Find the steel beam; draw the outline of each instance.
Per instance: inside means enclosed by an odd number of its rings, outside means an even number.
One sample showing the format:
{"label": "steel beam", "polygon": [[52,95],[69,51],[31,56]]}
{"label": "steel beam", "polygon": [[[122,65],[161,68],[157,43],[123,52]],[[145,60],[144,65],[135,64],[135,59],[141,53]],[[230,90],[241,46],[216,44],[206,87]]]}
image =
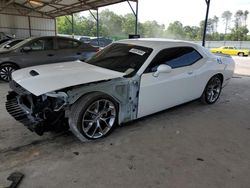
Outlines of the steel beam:
{"label": "steel beam", "polygon": [[74,15],[72,13],[71,17],[72,21],[71,19],[72,31],[72,36],[74,39]]}
{"label": "steel beam", "polygon": [[135,11],[131,4],[129,0],[127,0],[128,3],[135,17],[135,35],[139,34],[138,33],[138,0],[136,2],[136,9]]}
{"label": "steel beam", "polygon": [[89,11],[93,18],[95,19],[96,23],[96,35],[98,43],[98,46],[100,46],[99,36],[100,36],[99,30],[100,32],[99,26],[100,28],[99,23],[99,11],[97,7],[96,12],[96,16],[90,9]]}
{"label": "steel beam", "polygon": [[206,35],[207,25],[209,12],[210,4],[210,0],[205,0],[207,7],[205,19],[204,24],[204,29],[203,33],[202,46],[206,47],[205,46]]}
{"label": "steel beam", "polygon": [[28,22],[29,28],[29,32],[30,38],[32,36],[31,29],[31,20],[29,15],[28,18]]}

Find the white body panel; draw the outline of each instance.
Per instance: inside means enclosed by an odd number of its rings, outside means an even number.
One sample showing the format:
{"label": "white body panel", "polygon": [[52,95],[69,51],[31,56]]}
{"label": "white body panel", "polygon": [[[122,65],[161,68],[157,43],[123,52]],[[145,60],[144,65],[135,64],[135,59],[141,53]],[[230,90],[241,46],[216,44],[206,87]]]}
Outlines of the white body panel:
{"label": "white body panel", "polygon": [[[229,57],[217,57],[208,51],[198,45],[190,43],[177,42],[167,44],[167,45],[163,43],[157,47],[156,46],[151,58],[147,59],[150,60],[144,64],[141,70],[141,80],[139,96],[138,113],[138,118],[155,113],[163,110],[201,97],[206,85],[211,77],[217,74],[222,74],[224,79],[223,80],[223,86],[226,85],[233,74],[235,65],[233,60]],[[178,46],[189,46],[197,50],[203,57],[202,59],[191,65],[174,69],[169,73],[161,73],[158,77],[154,77],[153,73],[149,73],[143,74],[143,73],[146,68],[150,63],[157,53],[163,49]]]}
{"label": "white body panel", "polygon": [[[135,40],[126,40],[120,41],[117,43],[132,44],[147,47],[153,49],[152,53],[138,71],[137,75],[141,80],[139,91],[138,111],[137,118],[139,118],[180,104],[196,99],[201,96],[210,78],[217,74],[223,75],[223,86],[225,86],[233,74],[235,62],[229,57],[217,57],[204,48],[196,44],[180,41],[176,41],[157,39],[137,39]],[[17,71],[12,74],[13,80],[35,95],[40,95],[49,92],[72,86],[88,83],[116,78],[125,76],[124,74],[84,63],[75,61],[77,62],[72,62],[48,65],[43,66],[31,67]],[[188,47],[186,46],[196,49],[203,58],[189,66],[172,69],[172,71],[168,73],[162,73],[157,77],[152,76],[153,73],[149,73],[143,74],[145,70],[157,54],[164,49],[174,47]],[[34,70],[40,74],[36,76],[30,76],[30,70]]]}
{"label": "white body panel", "polygon": [[[57,64],[45,65],[40,66],[30,67],[13,72],[12,75],[13,80],[15,81],[24,88],[32,93],[37,96],[49,92],[68,87],[92,82],[106,80],[124,76],[123,75],[125,74],[98,67],[79,61],[74,62],[58,63]],[[33,70],[40,74],[36,76],[32,76],[29,72]]]}
{"label": "white body panel", "polygon": [[[138,118],[178,105],[201,97],[207,83],[211,77],[219,73],[225,72],[224,68],[227,66],[223,64],[214,63],[216,62],[208,60],[207,61],[203,59],[196,63],[190,66],[174,69],[169,73],[163,73],[158,76],[160,77],[154,77],[151,73],[143,74],[141,78],[141,84],[140,88],[139,99]],[[225,85],[228,81],[224,75],[224,80],[223,85]],[[228,74],[231,79],[232,73],[233,72],[229,70]]]}
{"label": "white body panel", "polygon": [[141,78],[141,83],[140,87],[139,100],[138,117],[142,117],[180,104],[190,101],[196,98],[199,94],[201,88],[197,88],[196,80],[195,75],[191,67],[184,67],[182,68],[174,69],[169,73],[161,73],[158,77],[154,77],[152,73],[143,74]]}

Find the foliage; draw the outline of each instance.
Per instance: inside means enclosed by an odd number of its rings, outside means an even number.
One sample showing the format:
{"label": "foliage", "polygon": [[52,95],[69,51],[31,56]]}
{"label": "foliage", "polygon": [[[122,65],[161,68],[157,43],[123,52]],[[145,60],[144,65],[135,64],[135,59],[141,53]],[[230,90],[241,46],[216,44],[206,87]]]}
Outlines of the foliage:
{"label": "foliage", "polygon": [[228,30],[230,26],[230,22],[232,17],[232,13],[229,11],[224,11],[222,14],[222,18],[224,22],[225,26],[225,34],[224,32],[225,36],[227,34],[227,30]]}
{"label": "foliage", "polygon": [[[208,19],[207,30],[207,40],[250,40],[250,37],[247,35],[249,32],[246,25],[249,12],[246,10],[239,10],[234,14],[233,27],[231,27],[232,17],[233,14],[229,11],[224,11],[221,17],[225,26],[225,32],[219,34],[217,30],[220,18],[216,16]],[[160,24],[156,21],[147,21],[143,23],[138,23],[138,27],[139,33],[142,37],[161,37],[177,39],[194,40],[201,40],[203,35],[204,21],[201,21],[199,26],[185,26],[179,21],[175,21],[171,23],[166,27],[164,24]],[[108,37],[112,38],[116,40],[126,38],[129,34],[133,34],[135,31],[135,18],[133,14],[119,15],[107,9],[100,12],[99,28],[100,36]],[[77,35],[88,36],[96,36],[96,20],[90,15],[87,17],[80,16],[80,14],[74,14],[74,29],[73,34]],[[72,34],[71,16],[57,17],[57,29],[59,33],[68,34]]]}

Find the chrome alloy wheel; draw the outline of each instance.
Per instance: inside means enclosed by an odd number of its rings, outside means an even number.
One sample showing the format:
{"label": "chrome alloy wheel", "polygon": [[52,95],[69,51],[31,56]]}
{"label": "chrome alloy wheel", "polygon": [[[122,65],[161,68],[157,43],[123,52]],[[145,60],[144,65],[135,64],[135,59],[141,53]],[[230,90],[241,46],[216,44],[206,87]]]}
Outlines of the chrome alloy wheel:
{"label": "chrome alloy wheel", "polygon": [[114,126],[116,118],[116,109],[114,104],[110,100],[104,99],[99,100],[95,101],[91,104],[90,104],[83,115],[82,122],[82,131],[89,137],[93,139],[99,138],[105,136],[111,129]]}
{"label": "chrome alloy wheel", "polygon": [[220,94],[221,90],[221,82],[219,78],[216,77],[212,79],[207,87],[206,93],[207,101],[211,103],[214,103],[218,98]]}
{"label": "chrome alloy wheel", "polygon": [[0,78],[5,81],[10,81],[11,79],[11,73],[15,71],[16,69],[14,66],[10,65],[2,65],[4,66],[0,66]]}

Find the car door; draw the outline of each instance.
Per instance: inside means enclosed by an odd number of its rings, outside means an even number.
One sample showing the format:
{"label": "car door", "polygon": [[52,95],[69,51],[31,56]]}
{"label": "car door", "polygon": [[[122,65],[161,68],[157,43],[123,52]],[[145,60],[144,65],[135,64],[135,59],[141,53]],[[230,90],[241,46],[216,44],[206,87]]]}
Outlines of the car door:
{"label": "car door", "polygon": [[[18,62],[24,67],[39,65],[52,63],[56,61],[54,46],[54,42],[53,37],[43,37],[41,38],[35,39],[24,45],[22,47],[20,50],[19,55],[17,61]],[[24,50],[27,49],[29,50]]]}
{"label": "car door", "polygon": [[[165,49],[158,53],[154,59],[147,68],[141,78],[139,97],[138,118],[175,106],[197,98],[197,91],[195,83],[195,71],[192,66],[193,64],[202,59],[202,56],[194,49],[190,47],[179,47],[175,48],[171,48]],[[155,77],[153,73],[157,70],[157,67],[162,64],[168,65],[173,69],[168,73],[160,73],[158,77]]]}
{"label": "car door", "polygon": [[234,47],[228,47],[229,53],[229,55],[238,55],[237,52],[236,48]]}
{"label": "car door", "polygon": [[229,47],[225,46],[227,47],[223,47],[222,52],[224,54],[232,55],[231,54],[231,49],[230,51]]}
{"label": "car door", "polygon": [[74,61],[75,60],[80,59],[82,53],[82,49],[79,48],[82,43],[81,41],[74,40],[74,39],[59,37],[57,37],[56,42],[56,52],[57,60],[60,62]]}

